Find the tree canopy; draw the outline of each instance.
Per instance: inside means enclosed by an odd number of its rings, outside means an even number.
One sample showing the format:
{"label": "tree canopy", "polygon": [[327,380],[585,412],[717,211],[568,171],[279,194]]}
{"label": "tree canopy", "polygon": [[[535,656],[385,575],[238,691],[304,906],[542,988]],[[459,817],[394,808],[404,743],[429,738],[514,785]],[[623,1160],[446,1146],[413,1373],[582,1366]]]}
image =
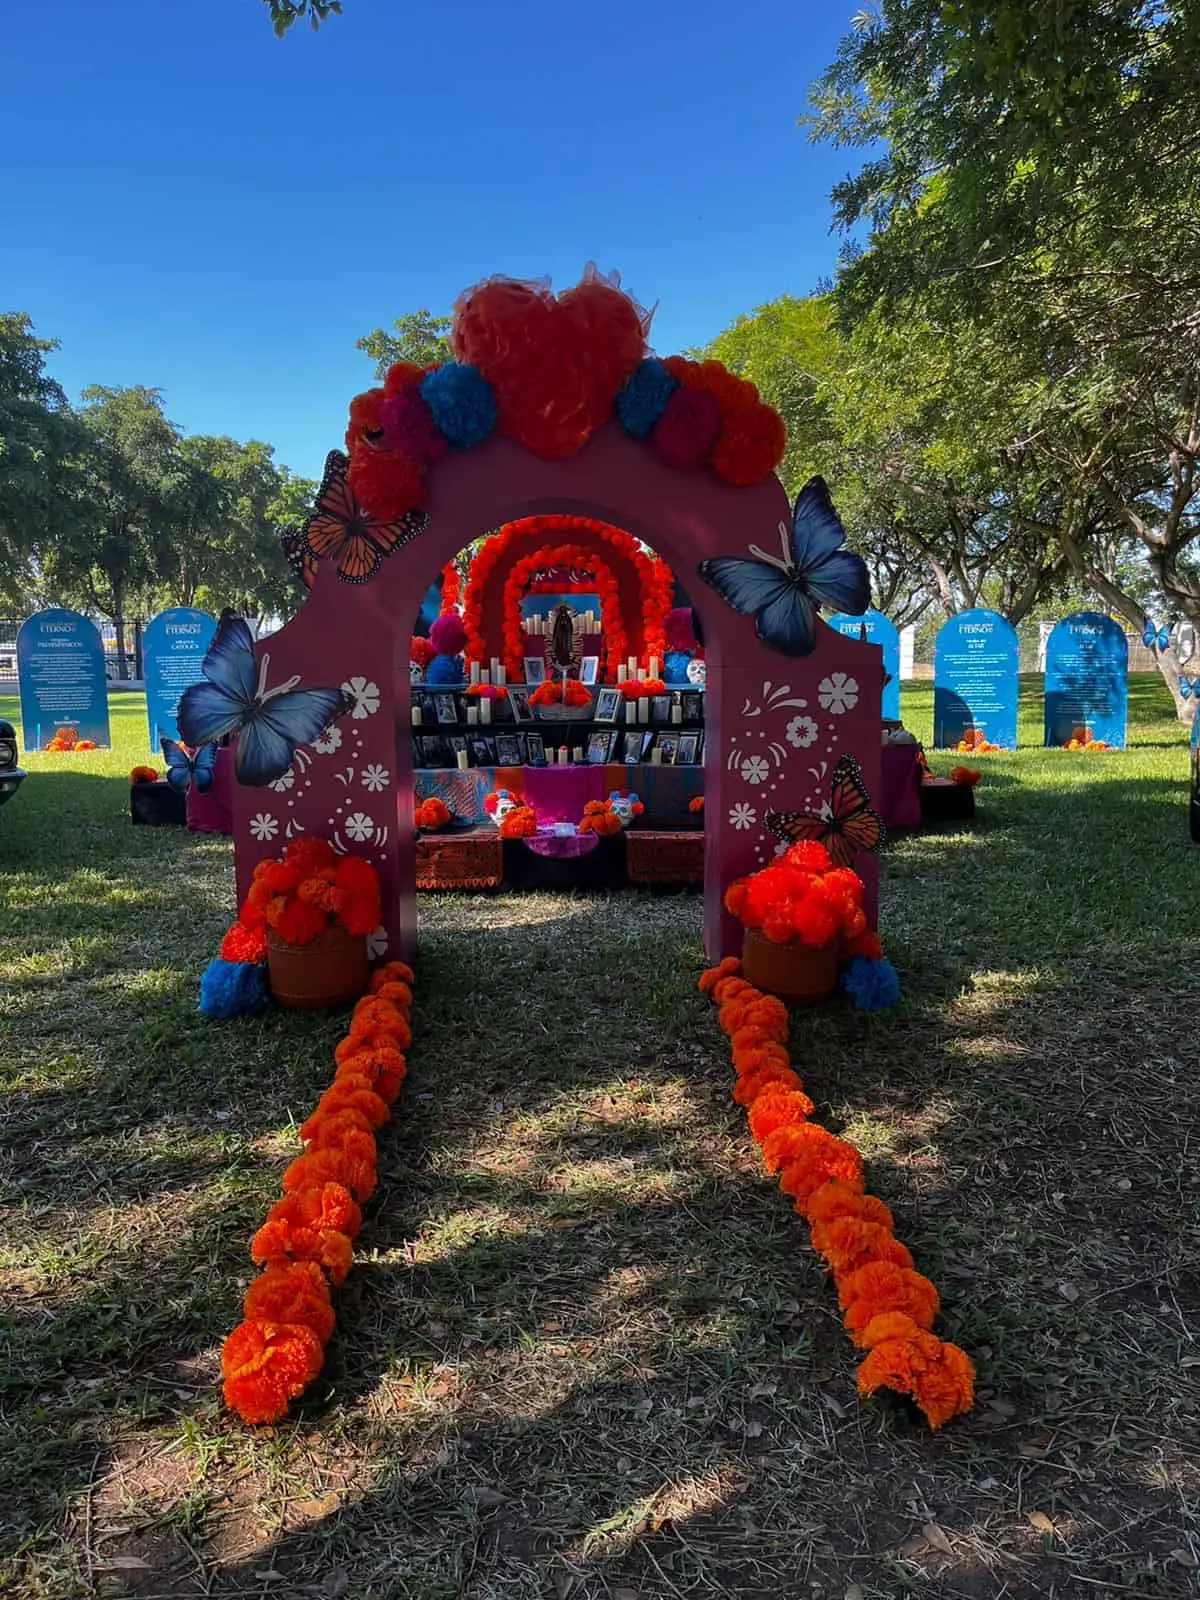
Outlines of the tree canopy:
{"label": "tree canopy", "polygon": [[332,14],[340,15],[342,10],[341,0],[263,0],[268,7],[273,27],[277,36],[282,37],[300,18],[306,18],[314,31]]}
{"label": "tree canopy", "polygon": [[426,308],[398,316],[392,323],[392,331],[376,328],[358,340],[355,347],[374,361],[376,378],[382,379],[391,365],[398,361],[406,361],[422,367],[451,361],[453,357],[448,338],[452,320],[447,316],[435,316]]}

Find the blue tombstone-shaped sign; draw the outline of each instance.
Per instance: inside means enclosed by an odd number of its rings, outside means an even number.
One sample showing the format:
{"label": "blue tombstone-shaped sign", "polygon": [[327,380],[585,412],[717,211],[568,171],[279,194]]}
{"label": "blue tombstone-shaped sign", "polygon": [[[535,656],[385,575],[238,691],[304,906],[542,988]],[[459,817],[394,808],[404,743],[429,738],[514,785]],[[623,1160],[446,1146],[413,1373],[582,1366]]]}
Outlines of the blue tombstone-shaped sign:
{"label": "blue tombstone-shaped sign", "polygon": [[101,748],[110,744],[105,655],[99,630],[87,617],[69,610],[54,608],[37,613],[25,621],[18,632],[16,647],[24,750],[44,750],[61,728],[72,728],[80,740],[89,740]]}
{"label": "blue tombstone-shaped sign", "polygon": [[217,624],[207,613],[193,608],[180,607],[165,611],[150,621],[143,633],[142,648],[145,681],[149,745],[153,756],[161,753],[161,739],[179,740],[176,716],[179,699],[185,690],[202,679],[201,663],[215,635]]}
{"label": "blue tombstone-shaped sign", "polygon": [[1017,748],[1019,644],[1015,629],[995,611],[974,608],[949,619],[939,631],[935,645],[934,741],[936,748],[953,748],[971,731],[988,742],[1009,750]]}
{"label": "blue tombstone-shaped sign", "polygon": [[1123,750],[1126,742],[1128,661],[1128,641],[1123,629],[1114,620],[1097,612],[1080,612],[1058,622],[1047,639],[1044,686],[1044,745],[1060,748],[1083,729],[1086,737]]}
{"label": "blue tombstone-shaped sign", "polygon": [[881,715],[885,721],[900,721],[900,642],[898,629],[883,613],[872,607],[863,615],[858,617],[843,613],[836,613],[824,619],[830,627],[844,635],[861,639],[882,649],[882,667],[888,680],[883,689]]}

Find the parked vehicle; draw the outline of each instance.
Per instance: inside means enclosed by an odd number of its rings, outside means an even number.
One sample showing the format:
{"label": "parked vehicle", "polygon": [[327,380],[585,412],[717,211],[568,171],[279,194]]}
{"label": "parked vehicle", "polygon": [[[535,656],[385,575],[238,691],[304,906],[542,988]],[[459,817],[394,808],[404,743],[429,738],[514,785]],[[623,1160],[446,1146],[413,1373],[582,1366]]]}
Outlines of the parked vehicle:
{"label": "parked vehicle", "polygon": [[7,803],[19,789],[26,775],[17,763],[18,748],[16,731],[13,725],[7,721],[0,719],[0,807]]}

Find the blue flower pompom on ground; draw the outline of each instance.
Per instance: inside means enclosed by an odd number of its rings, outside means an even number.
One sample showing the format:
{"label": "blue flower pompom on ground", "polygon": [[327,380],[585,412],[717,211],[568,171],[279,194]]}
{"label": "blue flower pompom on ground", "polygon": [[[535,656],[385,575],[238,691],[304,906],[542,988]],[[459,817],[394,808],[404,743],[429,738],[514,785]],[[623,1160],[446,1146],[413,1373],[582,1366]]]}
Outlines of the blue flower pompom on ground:
{"label": "blue flower pompom on ground", "polygon": [[436,425],[452,448],[462,450],[474,447],[490,437],[496,427],[497,413],[495,398],[488,382],[478,370],[469,364],[449,363],[428,374],[419,385],[420,394],[428,406]]}
{"label": "blue flower pompom on ground", "polygon": [[877,1011],[889,1009],[898,1004],[901,992],[899,977],[892,963],[885,958],[876,961],[864,956],[854,956],[846,965],[841,975],[841,989],[856,1009],[862,1011]]}
{"label": "blue flower pompom on ground", "polygon": [[651,357],[641,362],[616,397],[615,410],[621,425],[628,434],[639,439],[647,438],[662,415],[672,395],[679,385],[662,362]]}
{"label": "blue flower pompom on ground", "polygon": [[220,1020],[260,1013],[271,1004],[266,963],[232,962],[217,958],[211,962],[202,974],[200,982],[200,1010],[203,1015]]}

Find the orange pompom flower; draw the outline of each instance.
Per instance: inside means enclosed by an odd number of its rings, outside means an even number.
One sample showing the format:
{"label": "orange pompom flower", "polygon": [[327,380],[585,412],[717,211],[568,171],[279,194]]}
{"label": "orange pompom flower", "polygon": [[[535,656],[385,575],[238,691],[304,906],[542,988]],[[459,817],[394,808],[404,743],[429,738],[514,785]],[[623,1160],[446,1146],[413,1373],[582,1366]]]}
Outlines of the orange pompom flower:
{"label": "orange pompom flower", "polygon": [[231,962],[257,964],[267,959],[267,939],[263,927],[248,927],[242,920],[233,923],[223,937],[219,950],[220,959]]}
{"label": "orange pompom flower", "polygon": [[725,957],[715,966],[702,973],[698,981],[698,987],[702,993],[711,994],[722,979],[740,973],[741,963],[737,957]]}
{"label": "orange pompom flower", "polygon": [[741,1076],[734,1085],[733,1094],[735,1102],[745,1107],[751,1106],[757,1097],[769,1088],[798,1091],[801,1087],[801,1079],[791,1068],[768,1062],[758,1070]]}
{"label": "orange pompom flower", "polygon": [[931,1428],[936,1430],[954,1417],[969,1410],[974,1400],[974,1368],[969,1358],[961,1349],[922,1330],[906,1337],[886,1339],[875,1345],[859,1367],[857,1381],[859,1393],[868,1398],[882,1387],[910,1397],[925,1416]]}
{"label": "orange pompom flower", "polygon": [[852,1145],[814,1124],[808,1124],[813,1133],[806,1151],[784,1166],[780,1178],[780,1190],[794,1199],[796,1212],[805,1215],[809,1198],[833,1177],[850,1186],[863,1187],[862,1158]]}
{"label": "orange pompom flower", "polygon": [[278,1324],[245,1320],[226,1338],[221,1357],[224,1401],[248,1423],[273,1423],[285,1416],[289,1401],[301,1394],[323,1366],[323,1345],[311,1328],[300,1324]]}
{"label": "orange pompom flower", "polygon": [[751,1134],[756,1143],[762,1145],[767,1138],[778,1129],[793,1124],[803,1123],[813,1109],[812,1103],[805,1094],[795,1091],[782,1090],[776,1091],[766,1090],[758,1097],[748,1113],[748,1123]]}
{"label": "orange pompom flower", "polygon": [[936,1288],[929,1279],[913,1270],[890,1262],[877,1261],[866,1264],[838,1280],[839,1305],[843,1308],[845,1325],[852,1335],[866,1328],[874,1316],[889,1311],[899,1311],[909,1316],[922,1327],[930,1328],[941,1306]]}
{"label": "orange pompom flower", "polygon": [[323,1149],[308,1153],[294,1160],[284,1172],[282,1183],[285,1193],[293,1193],[311,1186],[334,1182],[344,1185],[360,1205],[370,1198],[375,1186],[376,1176],[374,1167],[356,1160],[337,1149]]}
{"label": "orange pompom flower", "polygon": [[324,1345],[332,1335],[335,1320],[327,1281],[319,1266],[312,1262],[273,1263],[251,1284],[244,1298],[243,1307],[245,1320],[285,1324],[301,1324],[311,1329]]}
{"label": "orange pompom flower", "polygon": [[827,1225],[843,1217],[855,1218],[861,1221],[876,1223],[889,1229],[894,1226],[892,1212],[882,1201],[833,1178],[813,1194],[808,1203],[807,1216],[815,1231],[817,1224]]}
{"label": "orange pompom flower", "polygon": [[320,1096],[315,1115],[327,1115],[335,1112],[353,1110],[361,1113],[372,1128],[380,1128],[388,1119],[388,1108],[382,1097],[375,1091],[349,1087],[346,1083],[336,1082]]}
{"label": "orange pompom flower", "polygon": [[385,984],[396,981],[411,985],[414,980],[413,968],[403,961],[391,961],[373,974],[369,987],[370,993],[377,993]]}
{"label": "orange pompom flower", "polygon": [[813,1245],[825,1259],[837,1279],[849,1275],[871,1262],[887,1262],[902,1268],[911,1268],[914,1262],[908,1249],[882,1224],[844,1215],[829,1223],[814,1224],[812,1228]]}

